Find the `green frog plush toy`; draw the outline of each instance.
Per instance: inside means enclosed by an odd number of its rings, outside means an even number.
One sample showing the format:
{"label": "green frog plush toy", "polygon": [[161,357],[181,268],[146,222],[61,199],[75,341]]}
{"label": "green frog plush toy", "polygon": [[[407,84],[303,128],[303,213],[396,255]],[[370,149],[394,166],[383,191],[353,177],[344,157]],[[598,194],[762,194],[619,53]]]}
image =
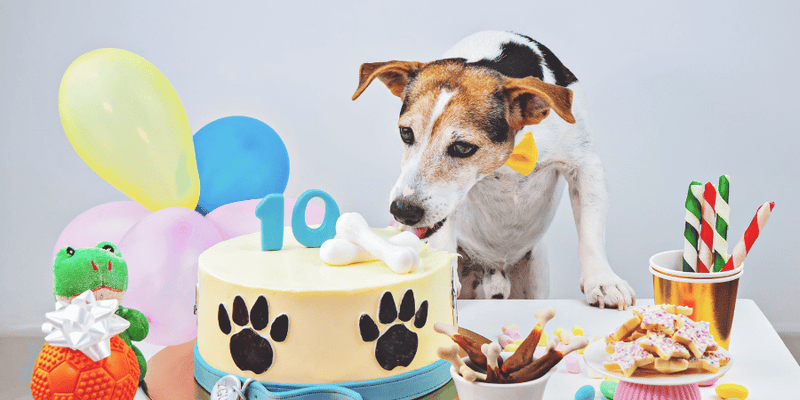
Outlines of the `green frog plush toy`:
{"label": "green frog plush toy", "polygon": [[[114,299],[121,302],[127,290],[128,280],[127,264],[121,255],[116,245],[109,242],[101,242],[96,247],[90,248],[76,249],[68,246],[60,249],[56,255],[53,268],[54,278],[54,293],[57,300],[68,302],[87,290],[92,290],[97,301]],[[144,314],[137,310],[119,306],[115,313],[130,322],[130,326],[119,335],[130,348],[135,352],[140,368],[140,382],[144,380],[146,369],[146,361],[140,350],[133,345],[132,341],[141,341],[148,335],[149,325]]]}

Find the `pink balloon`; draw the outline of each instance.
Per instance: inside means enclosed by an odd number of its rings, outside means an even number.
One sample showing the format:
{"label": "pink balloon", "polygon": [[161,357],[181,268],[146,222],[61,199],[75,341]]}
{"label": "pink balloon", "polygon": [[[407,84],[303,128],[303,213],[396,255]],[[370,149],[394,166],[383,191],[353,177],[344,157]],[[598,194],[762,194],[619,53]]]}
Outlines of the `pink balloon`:
{"label": "pink balloon", "polygon": [[118,201],[98,205],[82,213],[73,219],[64,229],[56,242],[51,259],[55,259],[55,255],[63,246],[70,246],[76,248],[93,247],[103,240],[118,244],[126,232],[136,223],[152,213],[135,201]]}
{"label": "pink balloon", "polygon": [[[226,204],[215,209],[206,215],[206,218],[214,224],[219,230],[225,240],[247,234],[255,233],[260,231],[260,221],[255,215],[255,207],[259,204],[262,199],[252,199]],[[309,225],[322,224],[324,217],[324,207],[309,203],[305,212],[306,221]],[[285,198],[284,215],[284,226],[291,226],[292,210],[297,199]]]}
{"label": "pink balloon", "polygon": [[122,238],[118,244],[120,252],[127,262],[129,274],[129,286],[122,305],[139,310],[147,317],[151,327],[145,342],[168,346],[184,343],[196,337],[196,321],[193,310],[198,272],[198,258],[201,253],[213,245],[221,241],[222,237],[216,227],[197,212],[186,208],[176,207],[159,210],[149,215],[134,225]]}

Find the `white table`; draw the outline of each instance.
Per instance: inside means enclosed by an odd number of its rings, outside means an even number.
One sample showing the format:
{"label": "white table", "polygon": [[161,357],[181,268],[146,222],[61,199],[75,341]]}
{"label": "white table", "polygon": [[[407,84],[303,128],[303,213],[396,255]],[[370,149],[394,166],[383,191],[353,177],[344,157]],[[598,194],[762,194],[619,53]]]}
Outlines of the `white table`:
{"label": "white table", "polygon": [[[754,301],[747,299],[738,299],[736,306],[730,344],[733,366],[717,383],[735,383],[745,386],[750,392],[749,399],[784,399],[797,398],[800,387],[800,367],[778,335]],[[612,309],[601,310],[577,300],[458,300],[459,325],[496,341],[501,332],[501,327],[510,324],[517,324],[522,332],[528,333],[536,323],[533,314],[535,310],[552,306],[556,309],[556,317],[545,326],[545,331],[549,336],[558,326],[568,330],[575,325],[580,325],[589,339],[596,335],[607,335],[632,316],[631,312]],[[562,399],[573,400],[576,390],[585,385],[593,385],[598,392],[602,379],[592,379],[588,377],[586,365],[581,358],[581,374],[569,374],[561,364],[548,383],[544,398],[548,400]],[[703,399],[720,399],[712,388],[700,388]],[[653,305],[653,299],[640,300],[635,307]]]}
{"label": "white table", "polygon": [[[739,299],[736,306],[730,344],[734,366],[718,383],[736,383],[747,387],[750,393],[749,399],[796,399],[800,383],[800,367],[759,308],[752,300]],[[558,326],[569,330],[573,325],[580,325],[588,338],[598,335],[607,335],[632,316],[631,312],[591,307],[578,300],[549,300],[459,300],[457,304],[459,317],[459,325],[496,341],[501,332],[501,327],[510,324],[517,324],[524,333],[530,332],[536,322],[533,314],[535,310],[552,306],[556,309],[556,317],[546,325],[545,332],[550,336]],[[593,385],[599,394],[599,386],[602,380],[588,378],[587,368],[581,357],[581,374],[569,374],[561,364],[548,383],[545,395],[546,400],[573,400],[575,392],[584,385]],[[136,344],[148,359],[164,347],[146,343]],[[699,388],[704,399],[718,399],[713,388]],[[637,307],[654,304],[652,298],[637,301]],[[134,400],[148,400],[140,390]]]}

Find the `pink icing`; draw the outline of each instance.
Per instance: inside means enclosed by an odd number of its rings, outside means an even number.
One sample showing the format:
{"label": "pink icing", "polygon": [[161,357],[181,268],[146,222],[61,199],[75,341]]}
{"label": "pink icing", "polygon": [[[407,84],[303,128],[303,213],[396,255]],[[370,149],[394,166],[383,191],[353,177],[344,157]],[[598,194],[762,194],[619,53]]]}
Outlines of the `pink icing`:
{"label": "pink icing", "polygon": [[608,356],[604,364],[618,364],[622,370],[626,370],[632,367],[637,361],[651,357],[651,354],[645,350],[640,346],[640,342],[644,337],[632,342],[616,342],[614,348],[614,353]]}
{"label": "pink icing", "polygon": [[684,346],[671,337],[659,332],[650,331],[646,337],[641,338],[641,344],[648,345],[654,347],[659,348],[664,352],[671,355],[677,353],[682,355],[688,358],[689,353]]}
{"label": "pink icing", "polygon": [[675,323],[678,316],[671,314],[659,306],[650,306],[639,310],[642,315],[642,327],[652,328],[652,327],[656,326],[662,329],[670,332],[675,329]]}
{"label": "pink icing", "polygon": [[709,323],[705,321],[695,322],[685,316],[682,316],[683,328],[676,330],[674,336],[680,336],[694,343],[700,353],[704,353],[709,346],[716,346],[716,343],[714,339],[710,334],[709,329]]}

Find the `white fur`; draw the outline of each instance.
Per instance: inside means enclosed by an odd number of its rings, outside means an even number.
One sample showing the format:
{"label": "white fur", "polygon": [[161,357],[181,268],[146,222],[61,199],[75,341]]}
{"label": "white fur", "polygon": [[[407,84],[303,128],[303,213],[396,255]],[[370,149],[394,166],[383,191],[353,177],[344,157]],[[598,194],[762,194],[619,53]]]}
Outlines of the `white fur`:
{"label": "white fur", "polygon": [[[498,294],[506,298],[543,298],[549,295],[549,273],[544,246],[541,239],[552,221],[567,182],[579,240],[578,252],[581,264],[580,284],[588,302],[594,304],[626,307],[635,301],[633,289],[612,271],[606,257],[604,233],[608,203],[604,171],[593,147],[593,134],[588,122],[584,96],[579,83],[568,86],[573,92],[572,112],[577,122],[571,125],[553,113],[536,125],[527,126],[518,132],[533,132],[539,155],[538,163],[533,173],[527,177],[504,167],[485,177],[472,174],[478,178],[456,182],[424,182],[419,179],[419,163],[424,146],[431,143],[418,143],[415,150],[405,156],[400,176],[392,191],[391,200],[409,189],[425,203],[425,218],[416,226],[429,226],[447,217],[446,224],[428,239],[434,247],[453,252],[462,247],[473,263],[484,267],[484,278],[480,286],[473,288],[466,280],[460,298],[490,298]],[[471,61],[498,57],[502,43],[509,40],[532,47],[541,56],[541,51],[536,45],[516,35],[505,32],[480,32],[461,41],[446,53],[443,58],[461,57]],[[555,84],[552,71],[544,68],[544,82]],[[441,113],[444,93],[439,95],[433,114]]]}

